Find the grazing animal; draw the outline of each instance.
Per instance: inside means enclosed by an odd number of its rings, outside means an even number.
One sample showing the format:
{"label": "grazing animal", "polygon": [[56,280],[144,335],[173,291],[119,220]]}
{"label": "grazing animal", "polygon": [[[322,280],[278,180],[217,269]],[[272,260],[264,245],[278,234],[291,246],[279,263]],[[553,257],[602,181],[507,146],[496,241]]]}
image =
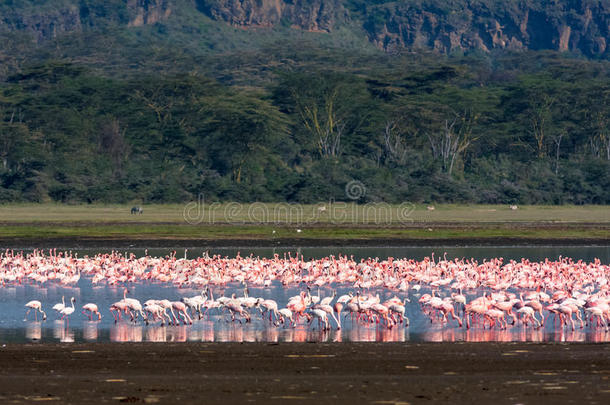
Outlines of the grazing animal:
{"label": "grazing animal", "polygon": [[134,215],[138,214],[142,215],[143,213],[143,208],[139,206],[135,206],[131,208],[131,214]]}

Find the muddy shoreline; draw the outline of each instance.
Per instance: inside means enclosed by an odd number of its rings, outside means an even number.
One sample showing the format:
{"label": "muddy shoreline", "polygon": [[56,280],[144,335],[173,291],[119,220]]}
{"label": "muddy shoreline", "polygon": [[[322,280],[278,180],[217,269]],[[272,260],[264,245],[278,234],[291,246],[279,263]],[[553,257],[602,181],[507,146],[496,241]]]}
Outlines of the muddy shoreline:
{"label": "muddy shoreline", "polygon": [[373,404],[434,403],[460,404],[487,403],[506,404],[610,403],[610,344],[462,343],[334,343],[326,344],[294,343],[271,344],[249,343],[162,343],[100,344],[8,344],[0,346],[0,402],[5,403],[34,403],[40,401],[67,404],[100,403],[169,403],[192,404],[217,403],[227,404],[260,403],[334,404],[347,402]]}
{"label": "muddy shoreline", "polygon": [[97,248],[105,249],[148,248],[206,248],[235,247],[341,247],[345,246],[356,247],[371,247],[388,246],[392,247],[411,246],[415,247],[436,246],[581,246],[610,246],[610,238],[517,238],[501,237],[479,238],[403,238],[339,239],[299,238],[266,239],[258,238],[196,239],[168,238],[103,238],[85,237],[81,238],[71,237],[66,238],[58,237],[30,238],[0,238],[0,249],[8,249],[56,248],[62,249]]}

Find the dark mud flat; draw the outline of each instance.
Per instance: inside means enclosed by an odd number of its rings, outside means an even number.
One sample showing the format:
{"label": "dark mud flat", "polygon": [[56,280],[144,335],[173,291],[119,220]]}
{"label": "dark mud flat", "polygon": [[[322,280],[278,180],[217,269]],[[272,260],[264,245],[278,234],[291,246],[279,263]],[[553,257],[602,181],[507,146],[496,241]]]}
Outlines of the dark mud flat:
{"label": "dark mud flat", "polygon": [[529,238],[501,237],[485,238],[471,237],[449,238],[379,238],[361,239],[357,238],[349,239],[294,238],[268,239],[255,238],[247,239],[189,239],[171,238],[157,239],[124,237],[110,238],[78,237],[12,238],[0,238],[0,249],[25,249],[44,248],[73,249],[96,248],[104,249],[149,248],[165,248],[169,246],[175,248],[262,247],[371,247],[385,246],[394,247],[411,246],[416,247],[439,246],[606,246],[610,244],[610,239],[604,238]]}
{"label": "dark mud flat", "polygon": [[505,404],[610,403],[610,344],[445,343],[441,344],[338,343],[334,344],[247,344],[183,343],[139,344],[6,345],[0,348],[0,403],[36,403],[40,401],[65,404],[110,403],[242,404],[247,402],[302,404],[366,403],[371,404],[439,403],[463,404],[484,403]]}

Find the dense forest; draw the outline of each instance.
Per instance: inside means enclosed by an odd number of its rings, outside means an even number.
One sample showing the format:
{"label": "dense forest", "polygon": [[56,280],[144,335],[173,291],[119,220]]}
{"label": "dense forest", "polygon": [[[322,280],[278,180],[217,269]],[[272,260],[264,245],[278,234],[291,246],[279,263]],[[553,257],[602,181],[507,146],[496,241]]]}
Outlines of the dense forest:
{"label": "dense forest", "polygon": [[44,40],[34,45],[27,41],[4,42],[0,56],[5,62],[0,77],[0,202],[36,201],[83,202],[181,202],[195,199],[202,192],[208,200],[317,202],[348,199],[344,186],[354,179],[364,184],[366,192],[357,202],[384,201],[555,204],[610,204],[610,62],[606,59],[588,59],[579,54],[546,50],[474,50],[443,55],[431,50],[392,52],[361,44],[344,30],[334,34],[296,34],[283,26],[255,35],[209,22],[206,46],[200,49],[168,21],[128,30],[100,29]]}

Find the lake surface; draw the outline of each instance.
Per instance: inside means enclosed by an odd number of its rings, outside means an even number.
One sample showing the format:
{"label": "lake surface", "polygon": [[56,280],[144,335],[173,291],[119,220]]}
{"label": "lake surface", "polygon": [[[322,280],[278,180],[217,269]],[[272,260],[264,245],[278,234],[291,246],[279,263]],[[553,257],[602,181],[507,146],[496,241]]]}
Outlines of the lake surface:
{"label": "lake surface", "polygon": [[[551,317],[542,329],[518,326],[505,329],[459,328],[454,321],[447,324],[431,323],[417,302],[419,295],[431,291],[425,287],[418,293],[371,289],[372,294],[379,294],[382,300],[395,296],[412,299],[405,310],[411,324],[407,327],[399,324],[390,330],[376,324],[366,325],[351,323],[349,316],[343,321],[343,329],[337,330],[321,331],[315,321],[310,325],[301,324],[295,327],[274,326],[263,320],[258,309],[251,310],[253,322],[246,324],[228,322],[228,316],[211,311],[203,320],[195,320],[193,325],[168,326],[135,324],[123,321],[116,324],[108,309],[111,304],[123,298],[123,286],[92,285],[91,280],[83,276],[75,287],[66,287],[47,282],[44,287],[33,285],[7,285],[0,289],[0,343],[47,342],[81,342],[200,341],[211,342],[372,341],[529,341],[536,342],[559,341],[610,342],[610,334],[601,328],[586,328],[573,331],[555,327]],[[565,247],[378,247],[307,248],[295,249],[249,248],[245,249],[210,249],[208,253],[232,257],[237,254],[269,257],[297,251],[307,259],[342,254],[353,255],[355,259],[370,257],[406,257],[420,260],[434,252],[436,256],[473,258],[480,261],[487,258],[502,257],[506,260],[526,258],[538,261],[547,258],[571,257],[575,260],[592,261],[597,258],[604,263],[610,262],[610,246],[596,247]],[[179,288],[171,284],[141,282],[128,284],[129,296],[143,302],[149,299],[168,299],[172,301],[197,295],[202,291],[191,288]],[[304,289],[297,287],[286,288],[275,282],[268,288],[249,287],[250,296],[276,300],[281,308],[291,296],[297,295]],[[40,300],[48,316],[46,322],[24,321],[25,303],[34,299]],[[57,316],[50,307],[61,301],[63,295],[68,304],[71,297],[76,299],[76,310],[68,322],[56,320]],[[100,321],[90,321],[79,311],[83,304],[91,302],[98,304],[103,317]],[[214,297],[243,294],[243,287],[236,282],[222,287],[213,287]],[[338,296],[354,290],[351,285],[336,285],[320,289],[320,297],[330,296],[335,288]],[[174,249],[149,249],[148,254],[152,256],[167,256]],[[193,258],[203,254],[203,250],[189,249],[187,258]],[[79,256],[104,253],[96,250],[80,250]],[[143,248],[127,252],[144,255]],[[468,300],[480,295],[483,291],[476,291]],[[440,296],[450,294],[449,289],[443,289]],[[176,256],[182,257],[185,249],[179,249]]]}
{"label": "lake surface", "polygon": [[[446,253],[448,258],[473,258],[480,261],[484,259],[503,257],[505,262],[525,258],[534,261],[541,261],[545,259],[556,260],[561,256],[590,262],[597,258],[603,263],[610,263],[610,246],[534,246],[530,247],[518,246],[477,246],[473,247],[437,246],[429,247],[311,247],[295,248],[286,247],[278,248],[250,248],[214,248],[210,249],[196,248],[189,248],[186,252],[186,257],[191,260],[204,254],[234,257],[239,253],[242,257],[250,255],[265,257],[272,257],[276,254],[281,255],[297,252],[307,258],[320,258],[332,255],[353,255],[355,260],[378,257],[381,259],[389,257],[401,258],[405,257],[417,260],[421,260],[434,254],[437,258]],[[137,256],[143,256],[146,250],[150,256],[163,257],[175,251],[178,258],[185,257],[185,248],[156,249],[118,249],[119,252],[133,253]],[[91,255],[102,253],[98,250],[92,249],[80,249],[76,250],[81,257],[86,254]]]}

